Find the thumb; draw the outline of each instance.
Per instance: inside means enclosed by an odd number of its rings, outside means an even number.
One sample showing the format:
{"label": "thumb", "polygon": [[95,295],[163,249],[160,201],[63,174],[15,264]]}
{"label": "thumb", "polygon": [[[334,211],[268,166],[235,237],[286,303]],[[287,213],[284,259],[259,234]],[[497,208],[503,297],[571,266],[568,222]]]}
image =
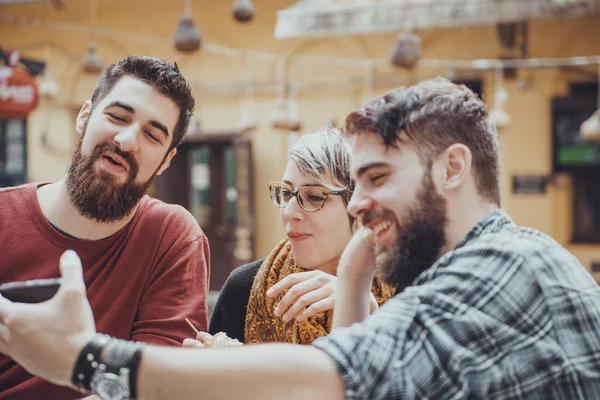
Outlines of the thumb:
{"label": "thumb", "polygon": [[356,231],[355,236],[362,241],[364,241],[362,240],[368,241],[369,244],[374,245],[375,243],[375,235],[372,229],[362,226]]}
{"label": "thumb", "polygon": [[375,245],[375,234],[372,229],[364,227],[363,226],[364,231],[363,232],[364,237],[369,241],[371,245]]}
{"label": "thumb", "polygon": [[60,270],[63,280],[60,289],[62,291],[72,290],[85,292],[85,284],[84,282],[81,261],[77,254],[73,250],[68,250],[62,254],[60,261]]}

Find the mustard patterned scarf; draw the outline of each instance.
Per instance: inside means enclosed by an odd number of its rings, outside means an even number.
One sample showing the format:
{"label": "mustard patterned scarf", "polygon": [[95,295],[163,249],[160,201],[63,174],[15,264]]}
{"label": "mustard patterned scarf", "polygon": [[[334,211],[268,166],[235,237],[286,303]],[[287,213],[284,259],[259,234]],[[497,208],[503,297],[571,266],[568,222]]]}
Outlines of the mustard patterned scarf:
{"label": "mustard patterned scarf", "polygon": [[[247,309],[245,324],[245,343],[283,342],[298,344],[309,344],[319,337],[327,335],[331,331],[333,316],[333,310],[329,310],[308,318],[303,321],[292,320],[286,323],[274,314],[274,309],[286,294],[287,290],[273,298],[266,295],[267,290],[289,275],[307,270],[296,265],[294,261],[290,243],[287,238],[278,244],[261,266],[254,280]],[[379,278],[375,277],[371,290],[380,306],[395,294],[394,288],[382,282]]]}

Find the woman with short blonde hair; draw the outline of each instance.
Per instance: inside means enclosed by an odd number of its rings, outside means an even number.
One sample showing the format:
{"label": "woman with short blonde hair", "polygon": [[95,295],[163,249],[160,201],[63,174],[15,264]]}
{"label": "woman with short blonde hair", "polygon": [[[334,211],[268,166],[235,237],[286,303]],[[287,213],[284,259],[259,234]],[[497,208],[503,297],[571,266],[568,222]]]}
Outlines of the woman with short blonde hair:
{"label": "woman with short blonde hair", "polygon": [[[351,160],[351,147],[336,128],[328,128],[315,133],[303,135],[294,147],[289,151],[287,166],[281,182],[272,182],[269,186],[272,201],[279,209],[286,236],[265,259],[241,266],[232,272],[224,286],[218,299],[210,321],[209,334],[224,332],[230,337],[246,343],[281,342],[308,344],[331,331],[337,279],[336,274],[341,254],[352,237],[354,220],[345,210],[355,186],[350,174]],[[371,311],[394,295],[394,289],[375,277],[372,287]]]}

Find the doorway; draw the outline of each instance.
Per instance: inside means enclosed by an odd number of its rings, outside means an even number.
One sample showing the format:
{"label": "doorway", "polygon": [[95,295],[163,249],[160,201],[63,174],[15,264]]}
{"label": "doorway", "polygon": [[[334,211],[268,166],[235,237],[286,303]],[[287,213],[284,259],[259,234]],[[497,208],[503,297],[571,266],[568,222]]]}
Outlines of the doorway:
{"label": "doorway", "polygon": [[253,195],[251,145],[250,140],[240,134],[219,135],[194,134],[188,136],[183,144],[179,146],[178,153],[171,162],[171,166],[155,180],[153,191],[154,197],[166,202],[181,205],[193,215],[208,238],[211,255],[210,291],[220,291],[231,271],[237,267],[254,259],[254,229],[252,201]]}

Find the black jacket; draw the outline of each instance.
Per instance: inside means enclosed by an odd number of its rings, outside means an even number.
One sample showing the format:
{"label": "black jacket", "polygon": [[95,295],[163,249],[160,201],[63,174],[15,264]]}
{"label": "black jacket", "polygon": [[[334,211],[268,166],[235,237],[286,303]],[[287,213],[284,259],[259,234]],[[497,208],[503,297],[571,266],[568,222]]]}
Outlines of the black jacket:
{"label": "black jacket", "polygon": [[253,283],[256,275],[265,258],[254,262],[243,265],[237,268],[230,274],[221,291],[218,298],[209,323],[209,333],[213,335],[221,331],[226,333],[230,337],[245,343],[244,336],[246,312]]}

